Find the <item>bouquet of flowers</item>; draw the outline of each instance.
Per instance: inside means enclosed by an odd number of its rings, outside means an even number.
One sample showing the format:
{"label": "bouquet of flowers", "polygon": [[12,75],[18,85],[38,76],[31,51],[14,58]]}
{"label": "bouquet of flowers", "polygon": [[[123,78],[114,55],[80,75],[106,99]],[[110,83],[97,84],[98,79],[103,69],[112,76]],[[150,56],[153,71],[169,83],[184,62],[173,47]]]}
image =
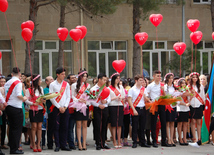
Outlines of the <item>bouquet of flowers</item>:
{"label": "bouquet of flowers", "polygon": [[179,92],[185,93],[183,92],[189,92],[192,97],[193,95],[190,90],[188,86],[185,86],[180,88],[179,86],[179,90],[178,88]]}
{"label": "bouquet of flowers", "polygon": [[86,96],[89,96],[89,99],[96,100],[98,98],[99,98],[100,93],[101,93],[105,86],[105,84],[104,84],[96,91],[91,92],[90,89],[88,89],[84,92],[88,95]]}
{"label": "bouquet of flowers", "polygon": [[183,100],[180,98],[182,97],[175,97],[171,95],[167,95],[165,96],[161,96],[155,100],[155,101],[151,103],[147,103],[146,105],[146,109],[150,109],[150,111],[154,116],[155,112],[159,111],[158,110],[158,105],[168,105],[173,104],[171,105],[175,106],[178,104],[175,102]]}
{"label": "bouquet of flowers", "polygon": [[36,102],[40,103],[41,101],[40,100],[42,99],[47,100],[57,97],[61,94],[61,92],[57,93],[58,92],[54,93],[48,93],[37,98],[36,101]]}

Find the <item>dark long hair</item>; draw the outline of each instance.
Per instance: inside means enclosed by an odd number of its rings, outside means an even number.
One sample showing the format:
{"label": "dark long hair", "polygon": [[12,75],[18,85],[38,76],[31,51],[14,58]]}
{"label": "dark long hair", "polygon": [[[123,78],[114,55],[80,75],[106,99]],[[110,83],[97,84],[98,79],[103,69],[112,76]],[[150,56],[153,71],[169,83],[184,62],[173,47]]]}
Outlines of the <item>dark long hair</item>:
{"label": "dark long hair", "polygon": [[[81,84],[81,81],[84,75],[87,74],[87,78],[88,77],[88,73],[86,73],[84,74],[80,75],[82,76],[78,76],[78,78],[76,88],[76,93],[80,93],[79,92]],[[85,71],[86,70],[83,70],[78,73],[79,74]],[[87,88],[87,83],[85,81],[84,83]]]}
{"label": "dark long hair", "polygon": [[[111,80],[111,84],[114,88],[115,86],[115,81],[117,78],[118,77],[121,75],[117,74],[113,76]],[[120,90],[119,82],[117,85]]]}
{"label": "dark long hair", "polygon": [[[200,76],[196,75],[198,79],[196,83],[196,85],[198,89],[198,93],[200,93],[200,82],[199,77]],[[192,80],[194,75],[190,77],[190,87],[192,90],[193,81],[194,80]]]}
{"label": "dark long hair", "polygon": [[[41,93],[42,95],[42,91],[40,85],[39,87],[39,82],[41,77],[38,77],[36,80],[32,81],[32,84],[30,89],[31,89],[31,95],[32,97],[35,93],[36,89],[38,89],[40,95]],[[32,75],[33,79],[38,75],[33,75],[33,77]],[[33,91],[32,90],[34,89],[34,94],[32,94]]]}
{"label": "dark long hair", "polygon": [[[167,92],[168,90],[168,85],[170,77],[174,75],[172,74],[168,74],[166,77],[165,82],[167,85]],[[174,79],[172,82],[172,85],[175,89],[174,84]]]}

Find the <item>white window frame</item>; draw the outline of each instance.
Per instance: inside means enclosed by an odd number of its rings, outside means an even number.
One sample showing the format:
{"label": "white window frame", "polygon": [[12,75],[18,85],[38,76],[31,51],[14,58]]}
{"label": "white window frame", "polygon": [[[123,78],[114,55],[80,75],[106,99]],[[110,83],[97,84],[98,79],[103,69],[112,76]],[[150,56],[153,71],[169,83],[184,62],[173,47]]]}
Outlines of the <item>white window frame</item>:
{"label": "white window frame", "polygon": [[[43,77],[42,68],[42,53],[48,53],[49,55],[49,75],[52,76],[53,76],[52,71],[53,64],[52,55],[53,52],[58,52],[59,48],[59,40],[39,40],[37,41],[42,41],[42,50],[36,50],[34,51],[39,53],[39,73],[41,76],[42,77]],[[45,42],[56,42],[56,49],[45,49]],[[72,48],[71,50],[64,50],[64,52],[72,52]],[[45,79],[42,79],[42,81],[45,81]]]}
{"label": "white window frame", "polygon": [[[0,60],[0,66],[1,74],[4,75],[2,65],[3,54],[2,55],[2,58]],[[0,50],[2,53],[3,53],[4,52],[12,52],[12,46],[11,49],[5,49],[7,50],[3,49],[5,50],[1,49]],[[4,42],[4,39],[1,39],[0,41],[3,40]],[[7,40],[11,42],[10,43],[12,42],[9,40]],[[5,38],[5,40],[6,40],[6,39]],[[13,53],[11,53],[11,54],[12,54]],[[5,76],[6,76],[6,75],[5,74]]]}
{"label": "white window frame", "polygon": [[[116,52],[116,58],[118,61],[118,53],[121,52],[126,52],[126,64],[128,64],[127,55],[128,51],[127,53],[127,41],[125,40],[115,40],[113,41],[99,41],[99,44],[100,49],[98,50],[88,50],[88,53],[93,52],[97,53],[96,54],[96,68],[97,76],[100,72],[99,71],[99,54],[101,53],[105,53],[105,66],[107,78],[108,77],[112,75],[109,75],[108,58],[108,53],[112,52]],[[115,42],[118,42],[116,41],[121,41],[126,42],[126,50],[115,50]],[[104,42],[111,42],[113,43],[112,48],[113,49],[101,49],[101,43]],[[99,40],[87,40],[90,41],[97,41]],[[127,71],[127,68],[126,69]]]}
{"label": "white window frame", "polygon": [[211,0],[208,0],[208,2],[204,2],[203,0],[200,0],[200,2],[194,2],[194,0],[193,0],[193,4],[211,4]]}

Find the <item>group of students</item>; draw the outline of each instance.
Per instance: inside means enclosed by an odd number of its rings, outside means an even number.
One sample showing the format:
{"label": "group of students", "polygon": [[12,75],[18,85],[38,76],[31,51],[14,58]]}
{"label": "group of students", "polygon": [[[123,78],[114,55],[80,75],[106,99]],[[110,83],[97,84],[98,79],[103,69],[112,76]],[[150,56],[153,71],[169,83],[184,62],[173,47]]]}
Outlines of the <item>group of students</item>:
{"label": "group of students", "polygon": [[[30,146],[33,152],[42,152],[41,139],[46,136],[42,133],[42,126],[45,112],[47,116],[47,143],[48,149],[53,149],[53,138],[55,143],[55,153],[60,150],[70,151],[76,149],[74,135],[76,135],[78,146],[78,151],[87,150],[87,144],[86,142],[88,121],[93,117],[93,134],[95,142],[96,150],[107,149],[111,148],[106,144],[108,123],[110,123],[110,129],[114,148],[121,148],[124,146],[129,146],[127,140],[129,132],[129,126],[132,125],[132,148],[136,148],[138,144],[142,147],[158,147],[158,129],[157,122],[158,118],[161,125],[161,145],[168,147],[176,146],[174,141],[175,125],[176,121],[178,132],[178,137],[180,145],[188,145],[187,141],[188,123],[191,127],[192,141],[201,144],[201,121],[203,114],[203,105],[205,101],[205,85],[200,83],[199,74],[194,72],[187,76],[187,79],[174,77],[174,73],[169,73],[165,75],[164,81],[162,81],[161,72],[157,70],[153,72],[153,80],[151,83],[141,75],[134,76],[134,82],[132,87],[128,86],[126,80],[122,80],[119,73],[115,73],[108,79],[106,75],[102,73],[98,75],[97,80],[92,87],[87,83],[88,73],[84,70],[79,72],[77,77],[73,74],[69,74],[65,81],[65,69],[61,67],[56,69],[56,79],[48,75],[45,80],[47,87],[43,89],[41,86],[42,81],[40,75],[32,75],[29,87],[25,91],[24,85],[20,80],[21,73],[19,68],[15,67],[12,73],[12,78],[6,82],[4,86],[5,92],[5,98],[1,96],[2,109],[5,109],[8,118],[9,126],[9,145],[11,154],[21,154],[25,153],[19,147],[23,123],[23,102],[30,106],[29,111],[29,115],[31,124],[30,135]],[[151,103],[161,96],[170,95],[174,96],[178,91],[182,101],[177,102],[177,106],[172,106],[158,105],[158,110],[153,116],[145,106],[147,103]],[[97,92],[105,83],[110,92],[109,96],[105,99],[90,99],[84,94],[87,89],[92,93]],[[41,99],[40,103],[36,102],[37,98],[45,94],[60,92],[60,95],[49,100]],[[195,129],[197,124],[197,140]],[[75,123],[76,125],[76,134],[74,133]],[[150,134],[151,132],[152,144],[150,141]],[[122,142],[121,137],[123,138],[124,142]],[[45,145],[43,141],[42,146]]]}

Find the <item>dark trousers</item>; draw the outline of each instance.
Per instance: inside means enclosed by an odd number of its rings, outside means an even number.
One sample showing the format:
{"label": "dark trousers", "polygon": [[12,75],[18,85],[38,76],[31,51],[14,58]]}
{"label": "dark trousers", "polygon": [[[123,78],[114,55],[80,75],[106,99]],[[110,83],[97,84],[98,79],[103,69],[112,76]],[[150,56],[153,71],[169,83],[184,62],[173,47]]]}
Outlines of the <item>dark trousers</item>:
{"label": "dark trousers", "polygon": [[46,130],[42,130],[42,146],[45,146],[46,138],[45,140]]}
{"label": "dark trousers", "polygon": [[153,142],[154,143],[156,143],[156,128],[157,118],[158,114],[159,114],[161,125],[161,137],[162,141],[160,142],[165,143],[166,143],[166,117],[165,106],[163,105],[158,105],[158,112],[155,112],[155,115],[151,115],[151,131]]}
{"label": "dark trousers", "polygon": [[94,121],[95,125],[94,123],[95,131],[95,138],[94,136],[96,143],[97,147],[99,145],[104,146],[105,144],[105,137],[107,129],[108,112],[108,108],[105,108],[101,110],[100,108],[96,107],[94,107]]}
{"label": "dark trousers", "polygon": [[53,113],[49,113],[48,116],[48,122],[47,137],[47,146],[50,148],[54,147],[53,146],[53,141],[54,127],[54,120]]}
{"label": "dark trousers", "polygon": [[[121,138],[128,138],[129,131],[130,119],[130,114],[126,114],[128,115],[124,115],[123,124],[123,137]],[[122,134],[121,133],[121,135],[122,135]]]}
{"label": "dark trousers", "polygon": [[1,132],[1,145],[2,147],[5,143],[6,129],[6,113],[7,112],[3,111],[2,119]]}
{"label": "dark trousers", "polygon": [[137,144],[137,135],[139,138],[139,140],[141,144],[145,144],[145,133],[144,131],[146,123],[146,112],[145,107],[143,108],[139,108],[137,107],[135,108],[138,113],[138,116],[132,116],[132,136],[133,144]]}
{"label": "dark trousers", "polygon": [[69,114],[69,119],[68,130],[68,134],[67,141],[69,145],[69,147],[75,147],[75,145],[74,140],[75,142],[74,137],[74,129],[76,121],[74,115],[75,114]]}
{"label": "dark trousers", "polygon": [[10,152],[14,152],[14,151],[18,150],[19,146],[20,139],[21,137],[23,121],[23,112],[21,108],[16,108],[11,106],[7,106],[6,108],[6,112],[8,117],[9,125],[10,126],[9,129],[9,140]]}
{"label": "dark trousers", "polygon": [[54,133],[55,143],[56,147],[60,147],[62,148],[66,147],[67,140],[68,128],[69,112],[67,108],[64,113],[60,113],[58,108],[55,107],[53,110],[54,124]]}

